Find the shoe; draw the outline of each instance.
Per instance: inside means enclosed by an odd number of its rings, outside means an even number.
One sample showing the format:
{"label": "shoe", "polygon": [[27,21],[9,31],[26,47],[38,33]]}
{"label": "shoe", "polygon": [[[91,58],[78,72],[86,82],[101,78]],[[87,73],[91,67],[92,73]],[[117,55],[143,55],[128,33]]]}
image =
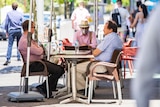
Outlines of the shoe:
{"label": "shoe", "polygon": [[21,61],[21,59],[17,59],[17,61]]}
{"label": "shoe", "polygon": [[[38,92],[44,96],[46,98],[47,98],[47,94],[45,90],[42,88],[44,87],[38,86],[36,88]],[[52,92],[49,93],[49,98],[53,98],[54,96],[53,97]]]}
{"label": "shoe", "polygon": [[44,96],[45,98],[46,94],[43,88],[39,86],[36,87],[36,88],[38,92]]}
{"label": "shoe", "polygon": [[5,66],[9,64],[10,62],[11,61],[7,61],[2,65],[6,65]]}

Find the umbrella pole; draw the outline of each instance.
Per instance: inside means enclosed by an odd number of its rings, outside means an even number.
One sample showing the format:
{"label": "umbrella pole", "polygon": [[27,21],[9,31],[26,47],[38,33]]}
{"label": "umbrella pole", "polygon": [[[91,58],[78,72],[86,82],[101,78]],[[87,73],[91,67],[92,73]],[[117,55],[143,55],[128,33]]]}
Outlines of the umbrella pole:
{"label": "umbrella pole", "polygon": [[26,69],[25,83],[25,88],[24,93],[28,93],[28,84],[29,70],[30,56],[30,52],[31,40],[32,36],[31,29],[31,25],[32,15],[33,1],[34,0],[30,0],[30,16],[28,29],[27,42],[27,56]]}
{"label": "umbrella pole", "polygon": [[53,0],[51,0],[51,7],[50,20],[50,27],[48,31],[48,48],[47,59],[49,62],[50,58],[50,52],[51,48],[50,50],[51,46],[51,43],[52,33],[53,35],[52,30],[52,20],[53,6]]}

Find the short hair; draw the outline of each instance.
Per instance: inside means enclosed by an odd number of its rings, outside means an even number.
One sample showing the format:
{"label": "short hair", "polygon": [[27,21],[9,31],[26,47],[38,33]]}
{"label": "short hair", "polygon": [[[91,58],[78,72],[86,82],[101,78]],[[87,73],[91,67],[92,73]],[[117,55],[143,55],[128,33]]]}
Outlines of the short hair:
{"label": "short hair", "polygon": [[117,4],[118,3],[122,5],[122,0],[117,0]]}
{"label": "short hair", "polygon": [[12,9],[15,10],[18,8],[18,4],[15,2],[13,3],[12,4]]}
{"label": "short hair", "polygon": [[110,29],[114,30],[112,31],[116,33],[117,33],[117,27],[118,27],[116,23],[112,20],[110,20],[107,22],[108,24],[107,28]]}
{"label": "short hair", "polygon": [[[29,20],[27,20],[23,22],[22,25],[23,31],[27,31],[28,29],[29,24]],[[32,26],[33,22],[33,20],[31,23]]]}

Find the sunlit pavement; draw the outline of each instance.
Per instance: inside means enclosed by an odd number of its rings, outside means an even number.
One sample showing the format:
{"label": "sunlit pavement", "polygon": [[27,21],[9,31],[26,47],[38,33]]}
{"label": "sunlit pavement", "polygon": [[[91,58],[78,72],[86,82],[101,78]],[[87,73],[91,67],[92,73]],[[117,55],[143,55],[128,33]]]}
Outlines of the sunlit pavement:
{"label": "sunlit pavement", "polygon": [[[87,105],[88,104],[76,104],[78,103],[74,104],[76,103],[62,104],[58,104],[48,105],[34,106],[35,107],[136,107],[135,102],[134,100],[123,100],[122,104],[120,105],[116,103],[112,104],[104,104],[106,103],[100,104],[96,103]],[[160,100],[151,100],[151,102],[150,107],[159,107],[160,103]],[[110,100],[107,100],[108,103]],[[106,102],[103,100],[102,100],[102,101]]]}

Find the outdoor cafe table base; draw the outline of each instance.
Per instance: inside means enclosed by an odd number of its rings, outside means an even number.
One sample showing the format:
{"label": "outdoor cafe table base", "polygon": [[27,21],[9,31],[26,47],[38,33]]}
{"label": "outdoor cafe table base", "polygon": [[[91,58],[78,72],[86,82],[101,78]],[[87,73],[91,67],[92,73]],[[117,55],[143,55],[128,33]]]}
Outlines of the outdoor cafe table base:
{"label": "outdoor cafe table base", "polygon": [[72,68],[71,72],[72,80],[72,93],[66,96],[71,97],[69,98],[68,98],[60,102],[60,104],[62,104],[70,102],[75,101],[87,104],[87,101],[81,98],[86,98],[86,97],[77,93],[76,86],[76,65],[77,61],[76,60],[72,60]]}

